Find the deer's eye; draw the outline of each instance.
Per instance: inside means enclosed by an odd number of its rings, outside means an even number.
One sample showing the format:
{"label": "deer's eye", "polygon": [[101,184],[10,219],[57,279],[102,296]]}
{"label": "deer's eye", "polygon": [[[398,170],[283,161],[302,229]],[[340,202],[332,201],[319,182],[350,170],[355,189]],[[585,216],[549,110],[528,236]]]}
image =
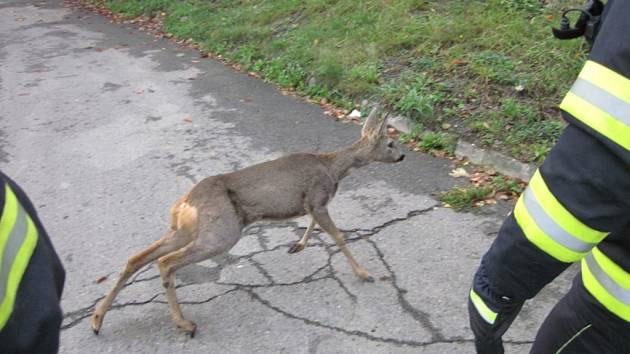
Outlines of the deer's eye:
{"label": "deer's eye", "polygon": [[393,148],[394,144],[394,143],[390,141],[387,145],[389,148]]}

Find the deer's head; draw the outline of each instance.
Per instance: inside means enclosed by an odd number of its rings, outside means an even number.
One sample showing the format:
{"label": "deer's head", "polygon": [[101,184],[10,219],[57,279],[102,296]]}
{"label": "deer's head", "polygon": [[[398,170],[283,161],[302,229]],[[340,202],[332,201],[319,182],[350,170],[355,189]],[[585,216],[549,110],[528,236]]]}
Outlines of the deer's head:
{"label": "deer's head", "polygon": [[374,107],[368,116],[363,126],[361,136],[360,142],[363,152],[369,161],[375,161],[389,163],[399,162],[403,160],[405,156],[401,149],[397,146],[393,140],[388,138],[386,134],[387,120],[387,116],[381,119],[379,112],[379,107]]}

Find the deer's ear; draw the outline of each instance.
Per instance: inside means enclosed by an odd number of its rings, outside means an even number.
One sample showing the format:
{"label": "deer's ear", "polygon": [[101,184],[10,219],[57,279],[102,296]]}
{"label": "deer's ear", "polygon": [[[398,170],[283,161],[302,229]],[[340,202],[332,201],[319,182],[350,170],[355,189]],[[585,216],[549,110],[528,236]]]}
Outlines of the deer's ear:
{"label": "deer's ear", "polygon": [[384,117],[380,120],[379,124],[378,133],[378,137],[382,137],[385,135],[386,131],[389,113],[390,112],[387,112]]}
{"label": "deer's ear", "polygon": [[362,130],[362,137],[372,139],[377,137],[382,127],[382,123],[379,119],[379,106],[375,106],[371,111],[365,121]]}

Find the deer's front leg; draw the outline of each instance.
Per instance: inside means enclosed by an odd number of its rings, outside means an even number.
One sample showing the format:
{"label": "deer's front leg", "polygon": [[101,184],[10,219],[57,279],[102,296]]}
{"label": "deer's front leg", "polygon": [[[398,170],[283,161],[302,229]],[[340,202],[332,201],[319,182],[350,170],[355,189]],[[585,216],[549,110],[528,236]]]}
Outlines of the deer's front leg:
{"label": "deer's front leg", "polygon": [[313,217],[307,229],[301,239],[297,242],[296,242],[289,248],[288,253],[296,253],[301,251],[305,248],[306,244],[309,239],[311,235],[315,225],[315,221]]}
{"label": "deer's front leg", "polygon": [[374,278],[362,267],[358,263],[354,258],[347,246],[342,233],[338,229],[330,217],[326,207],[319,207],[312,212],[313,221],[318,223],[324,231],[326,231],[335,241],[348,260],[355,274],[362,279],[369,282],[373,282]]}

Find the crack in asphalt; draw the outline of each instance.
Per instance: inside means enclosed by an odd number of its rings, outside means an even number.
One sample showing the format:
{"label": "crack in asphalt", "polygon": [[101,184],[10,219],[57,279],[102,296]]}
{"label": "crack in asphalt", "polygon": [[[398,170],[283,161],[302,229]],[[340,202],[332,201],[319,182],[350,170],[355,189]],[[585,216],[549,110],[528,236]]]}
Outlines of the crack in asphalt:
{"label": "crack in asphalt", "polygon": [[[418,341],[376,336],[367,332],[330,325],[286,311],[266,300],[256,293],[257,289],[302,285],[327,280],[334,280],[354,304],[358,301],[357,295],[353,294],[338,276],[332,264],[333,257],[341,252],[335,244],[327,244],[320,238],[321,231],[314,231],[313,238],[317,243],[310,242],[306,247],[323,247],[328,254],[326,263],[301,279],[293,282],[277,282],[261,263],[253,259],[257,255],[290,247],[294,242],[279,244],[271,248],[261,243],[262,250],[258,250],[244,255],[229,257],[228,264],[233,264],[244,259],[249,261],[268,282],[268,284],[246,284],[235,282],[227,282],[215,281],[216,285],[229,286],[233,288],[199,301],[179,301],[183,305],[196,305],[205,304],[224,296],[240,291],[244,292],[261,305],[287,318],[301,321],[306,324],[334,331],[341,334],[355,336],[378,342],[404,346],[421,347],[443,343],[472,343],[474,339],[457,337],[447,338],[438,327],[431,322],[429,314],[413,306],[407,299],[405,295],[407,291],[399,286],[396,273],[386,259],[385,254],[370,237],[391,226],[417,216],[425,214],[435,209],[436,205],[426,208],[408,212],[406,217],[395,218],[369,229],[358,228],[341,230],[344,234],[355,234],[359,236],[346,238],[346,243],[352,243],[363,240],[367,241],[374,250],[389,274],[392,286],[397,294],[398,302],[404,313],[408,314],[424,329],[430,333],[431,339],[427,341]],[[75,326],[86,318],[90,316],[95,306],[105,296],[101,296],[89,305],[64,315],[64,320],[71,320],[62,326],[60,330],[66,330]],[[145,300],[128,302],[120,304],[114,303],[109,310],[116,310],[131,306],[139,306],[151,303],[167,304],[167,301],[158,299],[165,292],[160,292]],[[156,279],[159,275],[141,278],[150,268],[153,264],[149,264],[135,275],[125,286]],[[248,230],[243,234],[252,234],[260,236],[268,229],[277,228],[277,224],[262,224]],[[519,345],[531,344],[533,341],[504,341],[505,343]],[[198,284],[194,282],[177,285],[178,289]],[[296,224],[290,223],[296,233],[304,229]]]}
{"label": "crack in asphalt", "polygon": [[[245,291],[254,300],[266,307],[288,318],[301,321],[306,324],[330,330],[347,335],[355,336],[367,339],[376,342],[392,344],[402,346],[423,347],[436,344],[447,343],[472,343],[475,339],[458,337],[448,338],[434,338],[429,341],[422,341],[404,340],[393,338],[379,337],[363,331],[357,330],[349,330],[342,327],[324,324],[319,321],[295,315],[280,308],[274,305],[270,302],[262,298],[252,289],[247,286],[237,290]],[[503,342],[506,343],[519,345],[532,344],[532,341],[508,341]]]}
{"label": "crack in asphalt", "polygon": [[378,256],[390,275],[392,285],[396,291],[399,303],[404,312],[408,314],[425,329],[430,333],[433,341],[443,341],[445,338],[440,329],[433,324],[430,319],[430,314],[417,308],[410,303],[405,296],[407,292],[398,285],[396,273],[393,270],[390,264],[386,261],[385,256],[381,249],[377,246],[375,242],[369,239],[365,241],[372,245]]}

